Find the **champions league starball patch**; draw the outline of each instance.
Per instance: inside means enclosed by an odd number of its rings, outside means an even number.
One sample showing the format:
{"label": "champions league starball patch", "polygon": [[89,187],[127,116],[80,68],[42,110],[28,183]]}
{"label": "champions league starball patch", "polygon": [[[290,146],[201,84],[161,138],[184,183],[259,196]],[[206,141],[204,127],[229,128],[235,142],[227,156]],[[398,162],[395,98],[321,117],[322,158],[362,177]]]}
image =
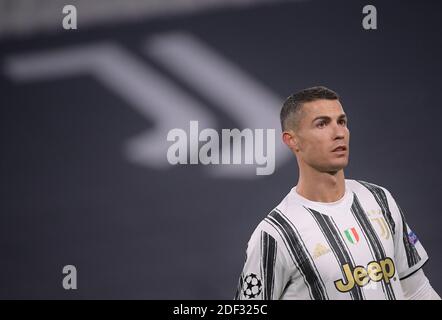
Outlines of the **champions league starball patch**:
{"label": "champions league starball patch", "polygon": [[250,299],[254,298],[260,294],[262,289],[262,283],[261,281],[256,274],[252,273],[250,273],[244,277],[243,289],[243,293],[246,298]]}
{"label": "champions league starball patch", "polygon": [[411,230],[408,234],[408,239],[411,244],[414,245],[419,241],[416,234],[412,231]]}

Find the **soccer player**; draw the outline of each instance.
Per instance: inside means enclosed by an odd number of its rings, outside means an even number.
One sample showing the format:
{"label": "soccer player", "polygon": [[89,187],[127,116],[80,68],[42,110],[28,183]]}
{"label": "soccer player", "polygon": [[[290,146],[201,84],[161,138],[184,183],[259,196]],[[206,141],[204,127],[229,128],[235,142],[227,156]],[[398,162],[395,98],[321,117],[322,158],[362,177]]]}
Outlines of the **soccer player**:
{"label": "soccer player", "polygon": [[235,299],[378,299],[441,299],[431,286],[422,268],[429,258],[426,251],[406,221],[403,212],[387,188],[359,180],[345,179],[344,170],[348,163],[350,134],[347,124],[347,118],[336,92],[324,87],[312,87],[291,95],[284,103],[281,111],[282,139],[296,157],[299,169],[298,184],[292,188],[286,196],[257,226],[248,243],[245,263],[240,278]]}

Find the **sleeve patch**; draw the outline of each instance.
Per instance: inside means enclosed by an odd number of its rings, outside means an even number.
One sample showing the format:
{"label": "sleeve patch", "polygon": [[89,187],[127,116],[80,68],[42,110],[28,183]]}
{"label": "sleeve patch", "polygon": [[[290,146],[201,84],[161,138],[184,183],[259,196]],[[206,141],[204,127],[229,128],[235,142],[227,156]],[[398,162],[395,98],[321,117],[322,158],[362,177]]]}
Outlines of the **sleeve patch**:
{"label": "sleeve patch", "polygon": [[419,241],[417,235],[412,231],[411,230],[408,234],[408,239],[410,243],[410,244],[414,245]]}

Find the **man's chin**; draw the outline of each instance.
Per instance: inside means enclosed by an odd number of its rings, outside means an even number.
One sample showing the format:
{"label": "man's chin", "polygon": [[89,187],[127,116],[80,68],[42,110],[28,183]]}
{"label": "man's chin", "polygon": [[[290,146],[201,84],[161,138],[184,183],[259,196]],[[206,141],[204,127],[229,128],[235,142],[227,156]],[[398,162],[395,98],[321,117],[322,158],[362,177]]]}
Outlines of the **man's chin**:
{"label": "man's chin", "polygon": [[347,167],[348,163],[348,161],[344,161],[346,162],[330,164],[324,171],[329,173],[331,174],[335,174],[341,170],[342,170]]}
{"label": "man's chin", "polygon": [[340,171],[347,167],[348,163],[348,158],[345,159],[343,158],[338,160],[334,158],[334,161],[325,161],[321,163],[313,163],[309,165],[309,166],[313,168],[317,171],[331,174],[335,174]]}

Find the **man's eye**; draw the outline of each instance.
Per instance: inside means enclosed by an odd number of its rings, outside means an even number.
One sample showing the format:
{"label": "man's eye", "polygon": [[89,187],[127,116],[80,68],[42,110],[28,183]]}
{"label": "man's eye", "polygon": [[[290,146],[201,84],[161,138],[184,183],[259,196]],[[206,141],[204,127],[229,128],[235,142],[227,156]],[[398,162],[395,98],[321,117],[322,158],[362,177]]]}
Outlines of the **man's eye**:
{"label": "man's eye", "polygon": [[325,126],[325,121],[320,121],[322,122],[318,122],[317,125],[318,128],[321,128]]}

